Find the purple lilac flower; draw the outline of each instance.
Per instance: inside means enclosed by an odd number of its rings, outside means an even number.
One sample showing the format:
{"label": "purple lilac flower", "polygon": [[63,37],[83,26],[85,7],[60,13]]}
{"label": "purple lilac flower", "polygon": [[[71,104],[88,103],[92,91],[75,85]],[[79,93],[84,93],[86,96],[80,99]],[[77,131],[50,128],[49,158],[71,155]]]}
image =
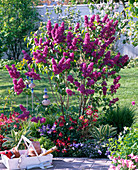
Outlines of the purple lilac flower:
{"label": "purple lilac flower", "polygon": [[12,68],[7,65],[4,66],[7,68],[7,69],[11,78],[16,79],[20,77],[20,73],[21,72],[17,71],[17,69],[14,64],[12,64]]}
{"label": "purple lilac flower", "polygon": [[45,123],[46,122],[46,118],[42,117],[41,119],[40,117],[40,123]]}
{"label": "purple lilac flower", "polygon": [[84,44],[89,44],[90,42],[90,35],[91,34],[87,33],[86,32],[84,40]]}
{"label": "purple lilac flower", "polygon": [[39,74],[38,74],[34,72],[34,67],[32,70],[24,74],[27,76],[29,76],[29,77],[34,79],[35,80],[40,80],[41,79]]}
{"label": "purple lilac flower", "polygon": [[102,22],[105,23],[108,17],[108,14],[106,14],[103,19]]}
{"label": "purple lilac flower", "polygon": [[70,96],[72,96],[73,92],[69,89],[66,89],[66,93]]}
{"label": "purple lilac flower", "polygon": [[95,81],[93,79],[89,79],[87,83],[87,86],[90,86],[95,84]]}
{"label": "purple lilac flower", "polygon": [[18,93],[16,94],[18,95],[24,91],[22,90],[26,87],[24,83],[22,78],[21,77],[18,81],[15,79],[13,79],[14,87],[14,91]]}
{"label": "purple lilac flower", "polygon": [[27,64],[32,63],[32,58],[28,55],[30,54],[27,54],[25,50],[22,50],[22,52],[24,55],[24,59],[29,61],[27,61]]}
{"label": "purple lilac flower", "polygon": [[74,77],[73,79],[72,75],[69,75],[67,79],[68,82],[69,80],[69,82],[73,83]]}
{"label": "purple lilac flower", "polygon": [[104,85],[102,89],[103,91],[103,95],[106,95],[107,89]]}
{"label": "purple lilac flower", "polygon": [[91,19],[90,17],[90,22],[93,23],[95,19],[95,15],[92,15]]}
{"label": "purple lilac flower", "polygon": [[88,25],[88,16],[86,14],[84,17],[84,24],[86,28]]}
{"label": "purple lilac flower", "polygon": [[20,104],[20,108],[23,113],[17,117],[20,119],[24,119],[23,120],[26,118],[29,118],[29,112],[30,114],[29,110],[28,112],[26,108],[21,105]]}
{"label": "purple lilac flower", "polygon": [[79,29],[79,23],[77,23],[75,29],[75,31]]}
{"label": "purple lilac flower", "polygon": [[73,83],[77,86],[75,87],[80,87],[80,83],[77,81],[76,81]]}
{"label": "purple lilac flower", "polygon": [[38,119],[35,117],[34,116],[31,120],[31,122],[33,122],[38,123]]}

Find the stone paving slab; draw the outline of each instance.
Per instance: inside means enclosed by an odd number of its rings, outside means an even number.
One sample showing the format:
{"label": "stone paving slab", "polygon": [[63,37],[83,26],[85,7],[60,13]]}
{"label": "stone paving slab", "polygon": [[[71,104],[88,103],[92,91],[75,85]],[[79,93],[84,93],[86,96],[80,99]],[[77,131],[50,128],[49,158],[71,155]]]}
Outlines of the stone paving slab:
{"label": "stone paving slab", "polygon": [[[111,165],[111,161],[107,159],[96,159],[80,158],[62,158],[58,157],[60,158],[53,158],[53,167],[51,168],[47,168],[50,170],[88,170],[86,169],[93,170],[108,170],[109,166]],[[3,165],[1,159],[0,161],[0,170],[7,170],[7,168]],[[40,170],[41,169],[35,168],[32,169],[36,170]]]}

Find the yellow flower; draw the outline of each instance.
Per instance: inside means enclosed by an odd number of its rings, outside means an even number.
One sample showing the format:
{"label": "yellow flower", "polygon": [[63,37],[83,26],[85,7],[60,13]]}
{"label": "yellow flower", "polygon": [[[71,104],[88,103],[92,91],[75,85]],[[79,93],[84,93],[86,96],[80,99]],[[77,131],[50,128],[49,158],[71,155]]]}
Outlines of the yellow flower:
{"label": "yellow flower", "polygon": [[88,121],[88,119],[84,119],[84,123],[87,123]]}

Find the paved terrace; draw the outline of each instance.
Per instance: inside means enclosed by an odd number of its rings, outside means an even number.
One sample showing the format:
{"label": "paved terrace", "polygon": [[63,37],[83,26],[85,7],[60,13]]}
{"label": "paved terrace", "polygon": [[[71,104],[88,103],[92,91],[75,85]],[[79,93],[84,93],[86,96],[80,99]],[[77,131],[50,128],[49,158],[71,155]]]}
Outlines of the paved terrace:
{"label": "paved terrace", "polygon": [[[111,161],[107,159],[96,159],[80,158],[53,158],[53,167],[51,168],[47,168],[50,170],[89,170],[87,169],[94,170],[108,170],[109,166],[111,165]],[[0,170],[6,170],[6,167],[3,165],[1,159],[0,161]],[[37,169],[34,170],[41,170],[37,168]]]}

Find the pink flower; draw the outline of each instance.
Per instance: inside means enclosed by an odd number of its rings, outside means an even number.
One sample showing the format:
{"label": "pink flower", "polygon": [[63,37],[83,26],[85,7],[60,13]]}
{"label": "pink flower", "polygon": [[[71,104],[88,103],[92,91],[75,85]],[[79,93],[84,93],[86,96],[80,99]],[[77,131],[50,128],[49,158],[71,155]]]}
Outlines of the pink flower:
{"label": "pink flower", "polygon": [[93,111],[90,109],[88,110],[87,110],[86,114],[88,115],[92,115]]}
{"label": "pink flower", "polygon": [[60,132],[59,135],[61,138],[63,136],[62,132]]}
{"label": "pink flower", "polygon": [[17,128],[17,125],[14,125],[14,128]]}
{"label": "pink flower", "polygon": [[111,165],[108,170],[115,170],[117,168],[113,165]]}
{"label": "pink flower", "polygon": [[40,117],[40,123],[45,123],[46,122],[46,118],[42,117],[41,119]]}
{"label": "pink flower", "polygon": [[75,128],[72,126],[68,128],[70,129],[68,130],[73,130]]}
{"label": "pink flower", "polygon": [[135,101],[132,101],[132,105],[134,106],[135,105]]}
{"label": "pink flower", "polygon": [[81,120],[85,119],[83,118],[85,117],[81,115],[79,118]]}

